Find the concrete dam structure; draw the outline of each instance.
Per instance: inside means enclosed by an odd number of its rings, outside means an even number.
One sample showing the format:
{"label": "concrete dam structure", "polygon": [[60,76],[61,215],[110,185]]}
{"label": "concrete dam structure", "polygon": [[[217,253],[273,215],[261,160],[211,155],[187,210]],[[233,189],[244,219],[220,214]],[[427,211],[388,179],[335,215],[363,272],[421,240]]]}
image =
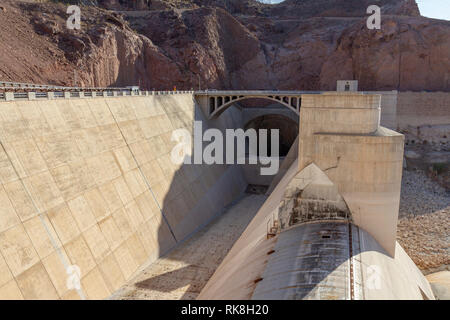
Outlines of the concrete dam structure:
{"label": "concrete dam structure", "polygon": [[396,232],[403,160],[403,135],[380,126],[380,95],[330,92],[316,95],[303,95],[300,113],[300,128],[297,148],[292,147],[293,154],[287,156],[279,177],[274,179],[269,197],[200,294],[199,299],[435,299],[429,283],[396,241]]}
{"label": "concrete dam structure", "polygon": [[[5,92],[0,104],[0,299],[107,299],[145,267],[158,259],[206,225],[242,196],[250,183],[246,165],[232,164],[173,164],[170,154],[177,142],[171,138],[175,130],[184,128],[194,135],[193,121],[201,121],[204,130],[215,128],[220,130],[244,128],[247,122],[262,114],[259,110],[254,116],[233,105],[222,106],[220,112],[204,106],[213,100],[215,108],[220,105],[202,92],[136,92],[124,96],[105,92],[66,93],[62,95]],[[429,283],[396,241],[396,230],[403,156],[403,136],[380,125],[380,114],[393,126],[392,103],[383,112],[383,101],[392,101],[391,96],[354,92],[329,92],[288,95],[287,104],[296,107],[300,134],[283,158],[278,174],[271,178],[266,200],[201,292],[199,299],[434,299]],[[244,98],[246,92],[236,92],[235,96]],[[78,286],[73,278],[81,279]]]}
{"label": "concrete dam structure", "polygon": [[[123,97],[1,102],[1,152],[0,273],[0,298],[49,299],[74,298],[102,299],[109,296],[127,280],[148,260],[155,260],[210,220],[244,191],[246,184],[238,166],[222,166],[198,165],[174,167],[170,159],[170,151],[175,142],[171,141],[172,130],[185,127],[191,131],[193,119],[202,120],[202,114],[195,104],[192,93],[179,93],[175,95],[159,95],[140,97]],[[81,274],[81,286],[77,291],[67,288],[68,268],[77,265]],[[233,110],[216,122],[216,126],[234,125]]]}

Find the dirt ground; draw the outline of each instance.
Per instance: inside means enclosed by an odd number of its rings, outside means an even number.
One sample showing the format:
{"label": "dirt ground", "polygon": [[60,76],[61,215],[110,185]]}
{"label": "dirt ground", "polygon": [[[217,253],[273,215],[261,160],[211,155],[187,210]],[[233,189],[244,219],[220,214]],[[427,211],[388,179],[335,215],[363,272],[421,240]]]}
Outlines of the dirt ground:
{"label": "dirt ground", "polygon": [[231,207],[221,216],[209,225],[179,246],[165,257],[158,260],[149,266],[141,273],[121,288],[113,295],[113,299],[132,300],[195,299],[224,258],[256,213],[267,197],[261,195],[247,194],[245,197]]}

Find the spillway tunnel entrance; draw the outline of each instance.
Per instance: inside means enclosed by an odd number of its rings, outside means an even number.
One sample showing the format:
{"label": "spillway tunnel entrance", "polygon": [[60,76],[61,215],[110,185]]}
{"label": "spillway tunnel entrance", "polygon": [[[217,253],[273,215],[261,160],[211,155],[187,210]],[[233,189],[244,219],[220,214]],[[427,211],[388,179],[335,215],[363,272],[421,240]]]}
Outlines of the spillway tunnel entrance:
{"label": "spillway tunnel entrance", "polygon": [[[285,157],[289,151],[298,134],[298,124],[294,121],[286,116],[274,114],[269,114],[261,116],[249,121],[244,128],[246,130],[250,129],[254,129],[258,132],[262,129],[268,130],[268,135],[270,138],[271,130],[279,130],[279,157]],[[271,139],[267,139],[267,152],[270,157],[272,154]],[[259,146],[259,140],[258,143]]]}

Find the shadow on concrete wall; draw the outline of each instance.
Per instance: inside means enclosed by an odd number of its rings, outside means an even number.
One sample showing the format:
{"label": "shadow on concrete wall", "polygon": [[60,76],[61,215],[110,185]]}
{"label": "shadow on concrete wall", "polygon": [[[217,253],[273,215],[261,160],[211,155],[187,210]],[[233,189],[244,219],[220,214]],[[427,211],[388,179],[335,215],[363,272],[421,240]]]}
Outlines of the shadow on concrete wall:
{"label": "shadow on concrete wall", "polygon": [[[183,164],[175,171],[168,187],[163,197],[159,197],[157,187],[153,191],[161,209],[163,220],[158,230],[159,257],[164,256],[170,260],[166,269],[161,264],[156,268],[160,271],[151,270],[138,279],[134,286],[143,293],[147,290],[163,292],[169,296],[173,292],[183,288],[181,299],[195,299],[240,235],[236,234],[216,233],[219,238],[223,236],[224,242],[219,244],[224,250],[218,250],[214,247],[203,249],[209,252],[194,252],[197,247],[191,248],[185,247],[180,250],[174,250],[186,240],[203,228],[222,213],[237,200],[241,199],[248,182],[244,177],[242,165],[211,164]],[[203,131],[209,128],[217,128],[223,132],[227,129],[243,128],[266,129],[281,129],[280,139],[288,150],[296,138],[299,126],[292,119],[278,115],[266,115],[250,120],[245,127],[242,121],[242,112],[237,108],[231,107],[215,120],[206,120],[200,108],[195,105],[194,112],[194,119],[203,123]]]}
{"label": "shadow on concrete wall", "polygon": [[[163,173],[173,176],[166,190],[160,186],[152,190],[160,208],[163,218],[158,230],[159,257],[166,256],[170,257],[170,263],[169,272],[163,272],[136,283],[136,288],[154,290],[168,293],[190,285],[181,299],[194,299],[224,257],[217,255],[215,265],[211,269],[211,259],[208,259],[209,268],[203,264],[204,252],[193,252],[185,254],[174,253],[173,250],[190,237],[224,212],[227,207],[242,196],[247,185],[240,168],[238,165],[214,164],[181,164],[174,173],[167,172]],[[231,110],[220,119],[209,121],[205,119],[199,107],[195,105],[194,112],[194,120],[203,122],[203,131],[211,127],[218,128],[223,131],[228,128],[233,129],[241,125],[238,110]],[[192,156],[194,151],[192,146]]]}
{"label": "shadow on concrete wall", "polygon": [[[231,235],[225,233],[218,235],[228,239],[221,244],[226,250],[217,250],[213,247],[209,248],[211,252],[183,252],[179,250],[171,251],[220,215],[236,200],[241,198],[247,186],[247,182],[240,165],[212,164],[183,164],[174,173],[170,184],[164,196],[160,200],[156,190],[154,192],[159,203],[164,218],[158,230],[159,256],[166,256],[170,261],[169,272],[150,272],[139,279],[135,286],[139,289],[170,293],[182,288],[186,290],[180,299],[195,299],[221,262],[240,234],[235,234],[231,240]],[[209,128],[219,128],[222,132],[226,129],[244,128],[241,111],[236,108],[230,108],[222,115],[214,120],[207,121],[199,107],[195,106],[194,119],[203,123],[203,131]],[[255,120],[248,125],[254,129],[281,128],[283,132],[280,139],[287,139],[289,148],[296,136],[292,134],[292,127],[298,132],[298,125],[288,118],[276,115],[272,119],[270,115]],[[289,126],[282,127],[283,121],[289,121]],[[182,248],[188,251],[193,248]]]}

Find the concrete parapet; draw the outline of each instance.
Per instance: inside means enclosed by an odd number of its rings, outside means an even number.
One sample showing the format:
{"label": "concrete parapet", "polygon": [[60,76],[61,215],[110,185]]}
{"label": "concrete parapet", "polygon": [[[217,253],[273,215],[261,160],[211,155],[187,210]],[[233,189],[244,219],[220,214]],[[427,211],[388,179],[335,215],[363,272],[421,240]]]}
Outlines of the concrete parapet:
{"label": "concrete parapet", "polygon": [[12,92],[5,92],[4,96],[6,101],[10,101],[14,100],[14,93]]}
{"label": "concrete parapet", "polygon": [[62,97],[66,99],[95,98],[101,97],[102,98],[115,97],[138,96],[172,95],[193,94],[193,91],[120,91],[114,90],[110,91],[106,90],[102,91],[58,91],[54,92],[50,91],[44,92],[34,92],[30,91],[26,92],[6,92],[1,94],[0,99],[9,101],[26,99],[31,100],[54,99],[57,97]]}
{"label": "concrete parapet", "polygon": [[28,92],[27,94],[28,96],[28,100],[35,100],[36,98],[36,93],[34,92]]}

